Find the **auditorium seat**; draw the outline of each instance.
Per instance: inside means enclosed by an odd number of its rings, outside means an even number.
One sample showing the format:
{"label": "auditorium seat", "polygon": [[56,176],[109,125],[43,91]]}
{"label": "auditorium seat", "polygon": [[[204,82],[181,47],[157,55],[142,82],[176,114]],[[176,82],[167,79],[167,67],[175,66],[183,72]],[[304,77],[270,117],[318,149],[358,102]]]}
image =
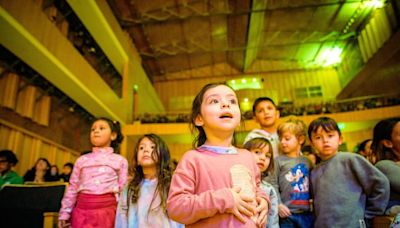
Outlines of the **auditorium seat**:
{"label": "auditorium seat", "polygon": [[0,219],[2,227],[30,227],[34,228],[49,227],[56,227],[58,211],[59,211],[61,205],[61,201],[68,183],[56,182],[58,183],[46,183],[38,185],[17,185],[13,184],[11,185],[5,184],[0,192]]}

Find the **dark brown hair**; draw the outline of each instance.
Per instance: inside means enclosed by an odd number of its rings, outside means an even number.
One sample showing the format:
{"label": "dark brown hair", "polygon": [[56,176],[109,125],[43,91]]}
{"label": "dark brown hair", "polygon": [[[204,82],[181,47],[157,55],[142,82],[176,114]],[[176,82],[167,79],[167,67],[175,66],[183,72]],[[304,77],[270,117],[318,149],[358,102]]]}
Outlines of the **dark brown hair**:
{"label": "dark brown hair", "polygon": [[316,133],[319,128],[321,127],[324,131],[328,132],[333,131],[337,131],[339,135],[340,136],[341,136],[341,132],[336,121],[334,119],[327,117],[319,117],[311,122],[308,128],[308,136],[311,141],[312,137],[312,133]]}
{"label": "dark brown hair", "polygon": [[396,124],[400,122],[400,117],[393,117],[395,118],[390,118],[382,120],[376,124],[373,130],[373,141],[371,146],[372,152],[372,153],[376,155],[376,162],[377,162],[381,160],[387,160],[398,161],[399,159],[395,154],[392,149],[393,148],[389,148],[384,145],[383,141],[386,140],[392,141],[392,133],[394,128]]}
{"label": "dark brown hair", "polygon": [[120,123],[117,121],[112,121],[111,119],[104,117],[98,117],[100,118],[96,118],[92,123],[92,127],[94,123],[100,120],[107,122],[112,132],[116,133],[116,137],[115,139],[111,141],[111,145],[110,146],[114,149],[114,153],[118,153],[119,155],[119,147],[124,138],[124,137],[121,131]]}
{"label": "dark brown hair", "polygon": [[277,107],[273,100],[271,98],[267,97],[260,97],[256,99],[253,104],[252,109],[254,115],[256,111],[256,109],[258,104],[264,101],[268,101],[268,102],[272,103],[276,110],[277,108]]}
{"label": "dark brown hair", "polygon": [[272,175],[274,171],[274,161],[273,150],[271,142],[267,139],[263,137],[257,137],[259,138],[254,138],[246,142],[243,146],[246,149],[250,151],[256,149],[262,149],[267,146],[269,147],[269,151],[270,163],[268,167],[265,171],[261,173],[262,178],[263,178],[269,175]]}
{"label": "dark brown hair", "polygon": [[151,155],[152,159],[156,162],[157,174],[157,186],[155,191],[151,202],[149,207],[149,211],[150,211],[155,200],[157,195],[159,194],[161,200],[160,205],[157,205],[157,207],[161,207],[164,212],[166,212],[166,203],[171,180],[172,173],[172,169],[170,165],[170,153],[167,145],[160,137],[155,134],[144,134],[138,141],[135,147],[132,166],[131,171],[133,175],[133,179],[128,185],[127,202],[137,203],[140,193],[140,189],[142,182],[144,178],[143,168],[138,163],[137,157],[139,149],[140,143],[145,137],[155,144],[155,148]]}
{"label": "dark brown hair", "polygon": [[[190,117],[190,128],[193,134],[194,134],[198,133],[192,144],[193,147],[196,148],[204,144],[207,139],[207,137],[204,130],[202,126],[197,126],[195,123],[196,119],[200,114],[201,116],[201,105],[202,105],[205,93],[210,89],[222,85],[226,86],[234,91],[234,90],[225,83],[224,82],[220,82],[218,83],[210,83],[205,85],[199,92],[194,99],[192,105],[192,109]],[[236,146],[236,137],[235,132],[233,136],[233,140],[232,144]]]}

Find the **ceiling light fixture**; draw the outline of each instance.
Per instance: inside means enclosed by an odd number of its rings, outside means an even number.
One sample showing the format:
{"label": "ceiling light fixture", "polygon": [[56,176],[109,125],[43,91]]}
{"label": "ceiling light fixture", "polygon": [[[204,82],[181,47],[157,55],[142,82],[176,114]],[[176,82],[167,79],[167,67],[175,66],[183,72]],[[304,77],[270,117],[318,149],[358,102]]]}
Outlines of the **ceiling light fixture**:
{"label": "ceiling light fixture", "polygon": [[[263,87],[263,81],[261,77],[257,77],[251,76],[253,77],[244,77],[239,79],[235,79],[227,81],[227,84],[232,88],[235,90],[250,89],[262,89]],[[242,83],[236,83],[236,82],[238,80]]]}

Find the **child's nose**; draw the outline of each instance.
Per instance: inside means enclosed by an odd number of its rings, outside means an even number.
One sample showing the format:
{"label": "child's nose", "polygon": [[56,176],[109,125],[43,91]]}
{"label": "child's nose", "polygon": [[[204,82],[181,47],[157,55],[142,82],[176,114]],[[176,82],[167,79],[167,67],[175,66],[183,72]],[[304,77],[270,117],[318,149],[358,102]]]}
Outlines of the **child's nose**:
{"label": "child's nose", "polygon": [[222,108],[229,108],[230,106],[231,105],[227,102],[223,101],[222,104]]}

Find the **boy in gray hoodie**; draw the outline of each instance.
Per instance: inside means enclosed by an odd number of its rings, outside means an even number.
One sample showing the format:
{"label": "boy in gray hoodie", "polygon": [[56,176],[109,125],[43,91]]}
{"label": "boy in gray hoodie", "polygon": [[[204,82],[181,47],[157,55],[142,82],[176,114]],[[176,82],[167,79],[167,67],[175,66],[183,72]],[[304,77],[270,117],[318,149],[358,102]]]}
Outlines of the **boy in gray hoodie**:
{"label": "boy in gray hoodie", "polygon": [[342,138],[340,130],[335,120],[327,117],[321,117],[311,122],[308,129],[308,135],[311,143],[318,153],[322,162],[313,169],[311,173],[311,184],[314,197],[315,221],[315,227],[369,227],[373,217],[383,214],[389,199],[389,195],[390,189],[388,180],[383,173],[382,173],[363,157],[353,153],[343,152],[338,153],[339,146],[342,142]]}

